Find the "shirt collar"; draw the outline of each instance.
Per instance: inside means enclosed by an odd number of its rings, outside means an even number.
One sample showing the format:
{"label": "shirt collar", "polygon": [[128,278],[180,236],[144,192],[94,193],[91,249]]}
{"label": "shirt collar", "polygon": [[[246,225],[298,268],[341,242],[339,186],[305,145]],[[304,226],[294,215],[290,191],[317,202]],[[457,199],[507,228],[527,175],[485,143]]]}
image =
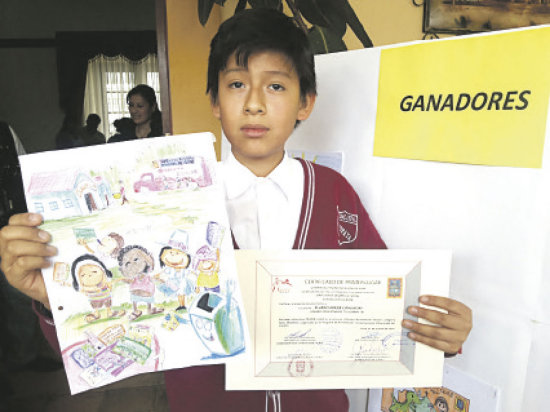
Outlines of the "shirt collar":
{"label": "shirt collar", "polygon": [[285,153],[281,162],[276,167],[267,177],[263,178],[255,176],[252,172],[238,161],[231,152],[223,163],[223,178],[225,182],[225,186],[227,199],[233,199],[241,195],[257,182],[260,179],[268,179],[278,186],[281,191],[287,198],[289,197],[288,188],[291,187],[294,176],[292,164],[295,159],[291,159],[285,151]]}

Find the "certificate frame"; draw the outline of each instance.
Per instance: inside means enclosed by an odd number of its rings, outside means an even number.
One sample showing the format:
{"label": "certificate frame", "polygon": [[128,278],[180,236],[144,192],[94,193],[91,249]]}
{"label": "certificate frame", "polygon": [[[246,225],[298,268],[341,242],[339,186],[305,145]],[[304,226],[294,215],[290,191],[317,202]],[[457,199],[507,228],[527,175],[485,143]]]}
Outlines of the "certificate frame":
{"label": "certificate frame", "polygon": [[226,366],[226,390],[276,390],[387,387],[398,386],[441,386],[443,368],[443,352],[410,340],[400,325],[403,318],[412,318],[406,311],[407,306],[418,304],[418,296],[422,294],[448,295],[451,261],[451,252],[440,250],[292,250],[288,251],[236,251],[236,259],[247,319],[250,329],[252,348],[243,364]]}

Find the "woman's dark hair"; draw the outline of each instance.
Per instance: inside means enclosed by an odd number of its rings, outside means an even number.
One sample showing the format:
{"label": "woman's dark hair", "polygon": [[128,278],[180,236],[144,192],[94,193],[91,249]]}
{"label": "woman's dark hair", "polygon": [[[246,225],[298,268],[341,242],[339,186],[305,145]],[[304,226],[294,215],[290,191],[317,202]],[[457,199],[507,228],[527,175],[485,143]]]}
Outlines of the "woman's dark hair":
{"label": "woman's dark hair", "polygon": [[140,95],[144,100],[148,102],[150,106],[154,107],[154,110],[151,116],[151,132],[150,136],[152,137],[163,136],[162,120],[162,116],[159,110],[155,92],[153,88],[145,84],[140,84],[131,89],[128,93],[126,97],[128,105],[131,97],[135,95]]}
{"label": "woman's dark hair", "polygon": [[208,64],[207,91],[214,102],[218,99],[218,77],[220,72],[224,70],[230,57],[235,54],[236,63],[240,66],[246,67],[250,56],[257,53],[268,51],[279,52],[286,56],[298,74],[302,99],[309,94],[316,94],[316,82],[314,62],[314,56],[305,33],[296,25],[293,19],[278,11],[266,8],[243,10],[221,24],[217,33],[212,40]]}
{"label": "woman's dark hair", "polygon": [[150,105],[155,107],[155,110],[158,110],[158,106],[156,96],[154,89],[149,86],[145,84],[140,84],[131,89],[128,93],[126,98],[128,105],[131,97],[135,95],[139,95],[145,99]]}

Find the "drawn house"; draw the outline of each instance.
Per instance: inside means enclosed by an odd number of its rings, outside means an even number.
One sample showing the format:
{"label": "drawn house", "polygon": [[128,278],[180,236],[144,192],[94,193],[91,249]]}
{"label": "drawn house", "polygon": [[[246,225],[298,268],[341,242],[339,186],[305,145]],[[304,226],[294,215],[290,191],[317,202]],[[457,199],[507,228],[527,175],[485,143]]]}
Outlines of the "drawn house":
{"label": "drawn house", "polygon": [[106,181],[100,176],[92,177],[78,170],[57,171],[32,174],[27,193],[30,198],[29,207],[30,211],[42,214],[46,220],[86,215],[98,210],[105,209],[113,202],[110,187]]}

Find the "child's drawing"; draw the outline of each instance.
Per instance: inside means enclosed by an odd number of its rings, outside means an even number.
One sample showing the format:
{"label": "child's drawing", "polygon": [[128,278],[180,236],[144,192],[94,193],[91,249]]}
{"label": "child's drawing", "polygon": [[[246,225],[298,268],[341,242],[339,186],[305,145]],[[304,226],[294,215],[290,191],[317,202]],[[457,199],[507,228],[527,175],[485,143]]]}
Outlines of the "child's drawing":
{"label": "child's drawing", "polygon": [[219,261],[219,250],[212,248],[207,245],[205,245],[198,249],[195,255],[196,262],[194,268],[196,272],[197,276],[196,292],[203,291],[219,292],[220,290],[218,271]]}
{"label": "child's drawing", "polygon": [[165,309],[152,306],[154,302],[155,283],[150,275],[154,268],[154,260],[152,255],[144,247],[137,245],[131,245],[122,249],[119,254],[119,268],[123,276],[123,280],[129,284],[130,297],[133,307],[133,311],[129,316],[129,320],[134,320],[141,316],[142,312],[139,308],[139,303],[146,303],[147,307],[147,314],[153,314],[162,313]]}
{"label": "child's drawing", "polygon": [[[152,162],[153,170],[144,173],[134,182],[133,187],[136,193],[143,191],[156,191],[182,189],[192,189],[209,186],[212,182],[210,172],[207,168],[203,157],[183,156],[183,157],[159,159]],[[121,195],[122,197],[124,187],[121,187]]]}
{"label": "child's drawing", "polygon": [[209,222],[206,231],[206,244],[202,246],[196,251],[195,256],[194,269],[197,276],[196,288],[196,292],[203,291],[220,292],[219,279],[218,273],[219,269],[219,246],[223,240],[224,228],[216,222]]}
{"label": "child's drawing", "polygon": [[382,395],[380,408],[380,412],[449,412],[453,411],[462,412],[467,412],[469,409],[469,399],[468,399],[453,391],[444,387],[437,387],[435,388],[421,388],[399,389],[387,388],[382,390]]}
{"label": "child's drawing", "polygon": [[224,206],[223,193],[216,176],[216,161],[210,134],[174,136],[28,155],[21,160],[29,210],[44,215],[43,229],[51,233],[59,253],[44,274],[71,391],[77,393],[140,373],[194,365],[219,363],[243,353],[247,345],[248,336],[237,278],[230,235],[224,236],[228,223]]}
{"label": "child's drawing", "polygon": [[120,198],[121,204],[122,205],[129,202],[126,196],[126,194],[124,184],[122,180],[120,180],[119,183],[120,186],[119,189],[118,197]]}
{"label": "child's drawing", "polygon": [[109,184],[100,176],[93,177],[77,169],[34,173],[26,190],[27,200],[29,209],[43,214],[44,218],[48,220],[89,214],[109,207],[113,202],[112,196]]}
{"label": "child's drawing", "polygon": [[194,290],[194,283],[192,280],[188,269],[191,262],[191,256],[187,253],[188,235],[185,231],[177,230],[172,235],[167,246],[163,247],[160,252],[159,259],[162,272],[154,276],[161,282],[159,289],[165,296],[170,297],[177,296],[179,306],[175,309],[178,311],[186,309],[186,298],[193,294]]}
{"label": "child's drawing", "polygon": [[196,333],[200,338],[202,342],[214,357],[220,357],[229,356],[240,352],[244,350],[245,345],[241,313],[236,300],[232,298],[233,286],[229,283],[225,295],[214,292],[202,292],[193,303],[190,309],[191,322]]}
{"label": "child's drawing", "polygon": [[71,271],[74,290],[84,293],[88,299],[94,312],[87,314],[85,318],[88,323],[100,319],[100,308],[106,307],[106,317],[110,318],[112,317],[116,318],[124,315],[125,310],[117,310],[113,312],[111,308],[112,304],[112,286],[109,279],[112,278],[112,274],[99,259],[92,255],[86,254],[77,258],[72,264]]}
{"label": "child's drawing", "polygon": [[[100,239],[96,237],[94,229],[79,229],[75,231],[77,243],[83,247],[89,253],[99,257],[102,262],[107,266],[112,273],[119,273],[118,264],[118,256],[120,251],[125,245],[124,239],[119,233],[111,232]],[[89,239],[82,234],[87,233],[92,235]]]}

